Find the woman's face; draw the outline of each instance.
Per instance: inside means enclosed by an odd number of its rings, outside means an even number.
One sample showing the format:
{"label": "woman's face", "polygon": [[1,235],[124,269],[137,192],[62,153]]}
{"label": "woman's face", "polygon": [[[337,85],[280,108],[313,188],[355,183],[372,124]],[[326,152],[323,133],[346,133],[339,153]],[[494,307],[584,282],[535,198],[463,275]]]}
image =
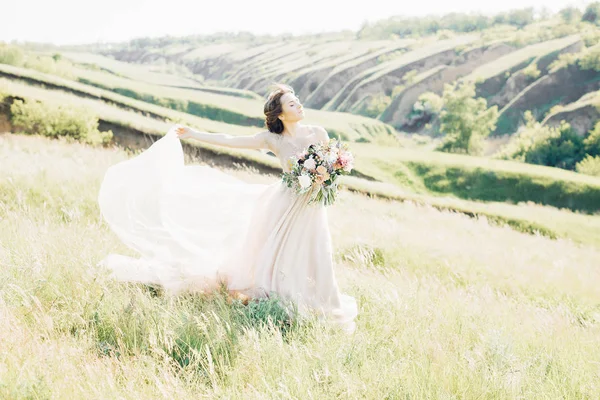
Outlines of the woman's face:
{"label": "woman's face", "polygon": [[282,121],[290,123],[292,122],[296,122],[304,118],[304,110],[302,105],[296,95],[290,92],[283,95],[280,99],[282,107],[282,112],[279,117]]}

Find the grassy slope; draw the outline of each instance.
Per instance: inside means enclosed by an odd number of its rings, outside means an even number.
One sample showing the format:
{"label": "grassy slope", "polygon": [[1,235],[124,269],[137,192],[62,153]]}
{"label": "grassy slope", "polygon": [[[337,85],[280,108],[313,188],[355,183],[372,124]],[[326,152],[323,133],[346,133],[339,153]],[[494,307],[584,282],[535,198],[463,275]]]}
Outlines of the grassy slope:
{"label": "grassy slope", "polygon": [[350,92],[345,94],[345,99],[335,108],[338,110],[345,110],[351,107],[353,95],[363,87],[384,79],[387,75],[392,74],[396,71],[405,68],[409,65],[418,63],[422,60],[436,55],[471,43],[476,40],[475,36],[469,35],[462,35],[452,39],[444,40],[419,47],[402,55],[397,58],[381,64],[369,70],[365,70],[359,83],[355,85]]}
{"label": "grassy slope", "polygon": [[338,91],[343,90],[348,79],[353,79],[356,74],[364,70],[369,68],[370,65],[377,64],[380,57],[386,57],[404,50],[415,41],[403,40],[399,40],[390,45],[363,54],[347,55],[329,63],[320,65],[304,71],[303,73],[309,74],[322,68],[328,70],[328,74],[318,81],[316,88],[309,94],[304,103],[310,105],[316,104],[317,108],[326,109],[325,105],[331,101]]}
{"label": "grassy slope", "polygon": [[392,182],[422,193],[445,193],[468,199],[479,199],[489,201],[508,201],[515,202],[528,201],[588,212],[596,212],[600,203],[600,179],[569,171],[508,161],[435,152],[428,152],[360,144],[356,143],[352,145],[356,156],[362,160],[361,171],[381,181]]}
{"label": "grassy slope", "polygon": [[[263,101],[226,96],[218,94],[199,92],[178,88],[163,88],[111,77],[104,74],[102,76],[90,71],[81,74],[89,81],[113,90],[119,90],[129,95],[146,95],[198,104],[195,108],[210,107],[206,114],[210,119],[212,115],[225,114],[219,120],[246,125],[262,127],[264,118],[263,110]],[[373,139],[379,136],[385,136],[393,132],[393,128],[379,121],[346,113],[333,112],[311,109],[307,109],[307,118],[315,123],[319,124],[349,140],[355,140],[361,137]],[[194,108],[186,111],[194,113]]]}
{"label": "grassy slope", "polygon": [[439,65],[427,70],[417,75],[406,84],[406,87],[399,91],[392,99],[390,103],[378,117],[379,120],[386,121],[397,127],[397,126],[390,121],[393,119],[394,114],[398,109],[401,102],[407,91],[408,91],[423,84],[423,81],[440,72],[448,67],[445,65]]}
{"label": "grassy slope", "polygon": [[323,108],[330,110],[346,109],[349,105],[347,100],[355,93],[357,89],[390,73],[422,59],[467,43],[473,40],[473,36],[459,36],[458,38],[424,44],[419,47],[414,46],[412,50],[388,61],[383,62],[361,72],[350,80],[345,85]]}
{"label": "grassy slope", "polygon": [[164,86],[182,87],[202,91],[219,93],[236,97],[255,99],[259,99],[261,97],[252,92],[230,88],[221,87],[217,88],[200,84],[199,82],[191,77],[187,77],[163,72],[153,71],[147,66],[123,62],[98,54],[91,53],[63,52],[63,56],[79,64],[96,66],[115,75],[147,83]]}
{"label": "grassy slope", "polygon": [[525,62],[549,54],[566,47],[582,39],[577,35],[574,35],[566,37],[530,45],[510,53],[491,63],[483,65],[476,69],[470,74],[463,79],[470,81],[484,81],[500,75]]}
{"label": "grassy slope", "polygon": [[[600,358],[598,249],[518,233],[456,214],[344,193],[328,214],[335,246],[336,272],[342,291],[356,297],[359,306],[358,329],[352,338],[309,322],[278,328],[280,308],[273,302],[261,302],[249,308],[220,296],[184,296],[172,300],[140,286],[118,284],[92,266],[109,252],[128,252],[98,218],[96,196],[105,168],[127,157],[123,152],[14,135],[0,136],[0,273],[0,398],[90,398],[168,398],[329,398],[368,399],[397,398],[600,398],[597,362]],[[263,178],[238,171],[229,171],[251,182]],[[266,324],[269,315],[276,324]]]}
{"label": "grassy slope", "polygon": [[[173,119],[180,118],[184,115],[183,111],[193,112],[199,109],[203,110],[197,114],[206,115],[202,120],[213,120],[217,126],[229,127],[229,130],[210,130],[232,133],[239,130],[233,127],[240,125],[245,127],[254,126],[253,131],[261,130],[265,115],[259,116],[256,110],[262,110],[262,102],[211,93],[199,93],[192,90],[175,88],[165,88],[114,76],[96,71],[80,70],[80,78],[99,86],[100,88],[31,70],[0,64],[0,74],[4,73],[34,81],[41,84],[47,83],[85,94],[144,112],[147,111],[158,116]],[[393,130],[390,126],[376,120],[344,113],[330,112],[318,110],[307,110],[307,122],[323,126],[334,134],[338,134],[348,140],[355,140],[361,137],[386,140]],[[240,114],[235,107],[245,110],[251,110],[253,115]],[[172,111],[165,107],[156,108],[157,105],[172,106],[177,109]],[[240,124],[217,124],[231,120]],[[110,86],[118,81],[122,86]],[[139,92],[135,90],[147,90],[147,92]],[[116,89],[121,94],[112,92]]]}
{"label": "grassy slope", "polygon": [[360,48],[353,53],[347,53],[341,56],[331,60],[324,61],[312,66],[304,68],[296,72],[299,75],[316,71],[323,69],[327,69],[332,68],[332,75],[346,69],[351,68],[359,64],[384,54],[402,49],[413,41],[407,40],[399,40],[378,48],[372,46],[368,46],[366,42],[364,48]]}
{"label": "grassy slope", "polygon": [[[592,108],[597,112],[594,114],[600,114],[600,91],[594,91],[586,94],[576,101],[570,103],[563,106],[559,107],[554,111],[548,113],[542,121],[542,124],[546,124],[549,120],[560,121],[565,117],[570,116],[572,117],[566,119],[572,119],[577,117],[578,112],[586,108]],[[592,120],[590,125],[593,127],[596,121]],[[587,131],[585,131],[583,135],[587,135]]]}
{"label": "grassy slope", "polygon": [[186,86],[200,88],[203,86],[190,77],[181,76],[160,71],[158,66],[154,66],[149,69],[147,66],[124,62],[98,54],[83,52],[66,51],[60,53],[62,57],[66,58],[76,64],[89,68],[108,72],[114,75],[129,78],[148,83],[169,86]]}
{"label": "grassy slope", "polygon": [[595,71],[581,69],[575,66],[571,66],[546,75],[534,82],[522,91],[501,110],[497,123],[495,134],[503,134],[515,132],[524,119],[523,115],[525,111],[531,111],[536,119],[541,119],[555,106],[573,102],[589,93],[594,92],[600,88],[600,78]]}
{"label": "grassy slope", "polygon": [[[428,195],[432,192],[425,185],[425,177],[416,175],[406,168],[406,164],[415,163],[437,167],[446,172],[450,167],[462,169],[468,175],[480,168],[497,172],[500,177],[504,173],[529,176],[531,171],[544,183],[554,179],[563,180],[584,187],[595,182],[592,178],[560,170],[508,162],[437,153],[428,153],[380,147],[355,143],[353,149],[357,156],[357,171],[373,176],[382,181],[398,184]],[[348,185],[350,189],[384,197],[389,197],[404,200],[415,200],[443,209],[449,209],[468,214],[484,215],[495,222],[506,223],[521,231],[530,232],[538,230],[552,237],[570,237],[575,240],[587,243],[600,243],[600,234],[582,234],[575,228],[583,219],[575,214],[568,217],[564,224],[552,224],[544,213],[528,215],[520,206],[499,207],[469,201],[451,200],[427,196],[416,196],[401,190],[394,185],[377,182],[370,183],[362,180],[349,180]],[[101,119],[118,125],[159,136],[168,130],[170,123],[157,121],[144,116],[109,105],[99,101],[84,99],[63,92],[44,90],[8,81],[1,82],[0,86],[6,92],[50,102],[81,105],[94,109]],[[206,145],[196,142],[195,146],[209,150],[211,154],[227,156],[242,162],[266,166],[270,169],[277,169],[277,163],[273,158],[256,151],[235,150]],[[234,134],[248,134],[243,127],[230,126]],[[203,123],[214,123],[214,121],[198,119],[194,124],[201,127]],[[186,120],[197,118],[179,113]],[[465,180],[458,175],[456,182],[460,183]],[[387,160],[388,164],[382,164],[381,159]],[[410,174],[408,180],[403,175]],[[594,218],[590,225],[595,226]]]}

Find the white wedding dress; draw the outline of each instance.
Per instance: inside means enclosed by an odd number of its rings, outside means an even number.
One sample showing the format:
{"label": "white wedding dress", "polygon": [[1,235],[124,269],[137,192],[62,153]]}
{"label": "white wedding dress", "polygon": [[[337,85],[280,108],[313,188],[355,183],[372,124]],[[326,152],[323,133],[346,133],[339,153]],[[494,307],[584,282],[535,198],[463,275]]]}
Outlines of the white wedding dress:
{"label": "white wedding dress", "polygon": [[[139,253],[139,259],[110,253],[102,262],[118,280],[158,284],[174,294],[184,291],[211,291],[224,282],[228,289],[254,298],[267,297],[274,292],[294,302],[301,313],[316,312],[319,317],[331,320],[348,332],[354,332],[357,307],[354,297],[340,293],[334,271],[332,244],[325,205],[308,203],[310,194],[297,195],[280,180],[270,185],[248,183],[208,166],[185,166],[181,143],[173,127],[166,135],[136,157],[116,164],[108,169],[100,188],[98,200],[101,212],[108,225],[125,244]],[[266,146],[279,158],[284,171],[290,170],[286,160],[311,143],[309,136],[301,140],[264,132]]]}

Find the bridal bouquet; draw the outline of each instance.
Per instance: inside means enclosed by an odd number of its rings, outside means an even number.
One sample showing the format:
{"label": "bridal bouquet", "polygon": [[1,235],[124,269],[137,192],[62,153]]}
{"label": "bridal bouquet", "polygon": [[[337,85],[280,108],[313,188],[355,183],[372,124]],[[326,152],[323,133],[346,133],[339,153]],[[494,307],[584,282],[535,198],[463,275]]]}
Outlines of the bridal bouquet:
{"label": "bridal bouquet", "polygon": [[338,176],[349,174],[353,168],[354,158],[347,145],[335,139],[330,139],[329,143],[321,143],[309,145],[306,149],[289,160],[291,171],[282,173],[282,180],[289,187],[295,190],[297,194],[303,194],[313,190],[309,203],[321,202],[325,205],[331,205],[335,202],[338,186]]}

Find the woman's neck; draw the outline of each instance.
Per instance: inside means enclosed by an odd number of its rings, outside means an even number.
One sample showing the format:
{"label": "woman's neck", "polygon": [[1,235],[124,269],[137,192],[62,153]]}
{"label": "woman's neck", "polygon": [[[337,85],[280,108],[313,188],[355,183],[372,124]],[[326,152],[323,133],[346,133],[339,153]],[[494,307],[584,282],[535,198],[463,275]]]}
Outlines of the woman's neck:
{"label": "woman's neck", "polygon": [[296,138],[299,134],[302,135],[302,131],[304,130],[304,126],[302,125],[298,122],[293,122],[295,123],[287,124],[284,123],[284,129],[282,133],[283,134],[292,138]]}

